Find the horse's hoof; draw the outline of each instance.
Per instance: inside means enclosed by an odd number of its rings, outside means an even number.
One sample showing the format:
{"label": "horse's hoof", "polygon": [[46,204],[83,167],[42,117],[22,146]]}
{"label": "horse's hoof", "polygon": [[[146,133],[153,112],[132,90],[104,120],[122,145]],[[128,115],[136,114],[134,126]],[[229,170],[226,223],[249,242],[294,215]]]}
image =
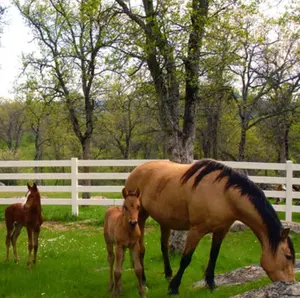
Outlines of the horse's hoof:
{"label": "horse's hoof", "polygon": [[170,282],[172,278],[172,275],[165,275],[165,278],[168,279],[166,280]]}
{"label": "horse's hoof", "polygon": [[210,289],[210,291],[212,291],[217,288],[217,285],[215,283],[214,281],[213,283],[209,284],[207,282],[206,287]]}
{"label": "horse's hoof", "polygon": [[169,288],[168,295],[178,295],[179,293],[178,289],[175,289]]}

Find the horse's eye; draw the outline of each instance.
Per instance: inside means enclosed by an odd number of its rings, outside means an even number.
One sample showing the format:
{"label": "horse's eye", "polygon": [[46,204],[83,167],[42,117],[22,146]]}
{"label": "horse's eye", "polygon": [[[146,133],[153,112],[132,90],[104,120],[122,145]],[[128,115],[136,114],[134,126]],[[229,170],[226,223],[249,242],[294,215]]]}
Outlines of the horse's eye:
{"label": "horse's eye", "polygon": [[138,204],[137,209],[140,210],[140,206]]}
{"label": "horse's eye", "polygon": [[124,209],[127,210],[128,210],[128,208],[125,204]]}
{"label": "horse's eye", "polygon": [[285,255],[285,256],[288,260],[292,260],[292,256],[290,255]]}

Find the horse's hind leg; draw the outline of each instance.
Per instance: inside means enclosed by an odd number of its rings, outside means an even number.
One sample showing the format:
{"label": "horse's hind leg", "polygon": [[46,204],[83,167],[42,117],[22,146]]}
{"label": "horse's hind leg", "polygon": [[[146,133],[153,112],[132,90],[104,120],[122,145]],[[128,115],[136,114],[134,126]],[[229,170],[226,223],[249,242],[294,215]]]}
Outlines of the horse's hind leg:
{"label": "horse's hind leg", "polygon": [[169,247],[170,229],[162,226],[160,226],[161,234],[161,249],[163,257],[164,263],[164,269],[165,277],[167,278],[171,278],[172,276],[172,270],[170,265],[169,256]]}
{"label": "horse's hind leg", "polygon": [[213,233],[212,242],[209,261],[207,268],[205,272],[205,279],[207,286],[211,289],[209,290],[213,290],[216,286],[214,279],[214,274],[216,262],[219,254],[220,249],[222,242],[230,227],[230,225],[228,228],[218,231],[217,231]]}
{"label": "horse's hind leg", "polygon": [[180,266],[179,269],[176,274],[171,281],[169,285],[169,294],[174,295],[174,294],[178,294],[178,290],[181,283],[181,280],[185,270],[187,268],[191,261],[194,251],[202,237],[206,234],[206,231],[201,231],[195,227],[191,227],[188,233],[185,246],[183,255],[180,262]]}
{"label": "horse's hind leg", "polygon": [[139,240],[140,250],[140,263],[142,267],[142,279],[144,285],[146,283],[146,279],[144,265],[145,248],[144,243],[144,235],[145,223],[149,215],[145,210],[141,210],[139,214],[138,224],[140,228],[141,233],[140,242]]}
{"label": "horse's hind leg", "polygon": [[13,227],[7,225],[7,229],[6,242],[6,261],[9,261],[9,252],[11,240],[11,236],[13,232]]}
{"label": "horse's hind leg", "polygon": [[17,239],[20,234],[20,233],[22,229],[22,224],[15,224],[15,227],[11,237],[12,245],[13,245],[14,259],[15,263],[18,263],[19,259],[17,251]]}

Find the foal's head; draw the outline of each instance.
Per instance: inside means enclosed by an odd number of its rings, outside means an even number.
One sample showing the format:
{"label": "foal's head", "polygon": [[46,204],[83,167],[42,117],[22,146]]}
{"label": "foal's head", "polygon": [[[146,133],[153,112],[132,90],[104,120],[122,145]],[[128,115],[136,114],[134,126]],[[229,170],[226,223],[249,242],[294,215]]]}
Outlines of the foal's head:
{"label": "foal's head", "polygon": [[33,206],[38,205],[40,205],[40,194],[36,184],[35,182],[32,187],[27,182],[28,191],[26,195],[26,201],[24,205],[24,209],[26,210]]}
{"label": "foal's head", "polygon": [[295,257],[295,253],[292,241],[291,240],[288,235],[289,233],[289,228],[281,230],[280,241],[276,250],[274,254],[268,250],[263,251],[261,258],[261,265],[266,272],[269,278],[273,281],[295,281],[294,271]]}
{"label": "foal's head", "polygon": [[129,225],[133,228],[137,225],[138,221],[138,217],[140,208],[140,191],[138,187],[134,192],[130,191],[129,191],[124,187],[122,191],[122,194],[124,198],[123,209],[123,211],[128,221]]}

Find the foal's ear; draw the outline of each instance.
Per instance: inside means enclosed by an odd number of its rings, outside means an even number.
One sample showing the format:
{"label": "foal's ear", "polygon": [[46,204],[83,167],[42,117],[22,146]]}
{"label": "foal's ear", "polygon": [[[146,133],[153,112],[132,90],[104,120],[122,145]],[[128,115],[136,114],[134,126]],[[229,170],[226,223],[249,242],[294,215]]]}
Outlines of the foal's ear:
{"label": "foal's ear", "polygon": [[126,199],[127,195],[128,197],[128,192],[126,188],[124,187],[122,190],[122,194],[124,199]]}
{"label": "foal's ear", "polygon": [[31,188],[32,187],[28,184],[30,183],[27,183],[27,187],[29,191]]}
{"label": "foal's ear", "polygon": [[280,237],[282,240],[287,239],[288,236],[290,231],[290,228],[286,228],[282,230],[280,236]]}
{"label": "foal's ear", "polygon": [[35,182],[34,181],[32,188],[36,191],[37,191],[37,186]]}
{"label": "foal's ear", "polygon": [[140,195],[140,190],[138,186],[135,191],[135,194],[138,198]]}

